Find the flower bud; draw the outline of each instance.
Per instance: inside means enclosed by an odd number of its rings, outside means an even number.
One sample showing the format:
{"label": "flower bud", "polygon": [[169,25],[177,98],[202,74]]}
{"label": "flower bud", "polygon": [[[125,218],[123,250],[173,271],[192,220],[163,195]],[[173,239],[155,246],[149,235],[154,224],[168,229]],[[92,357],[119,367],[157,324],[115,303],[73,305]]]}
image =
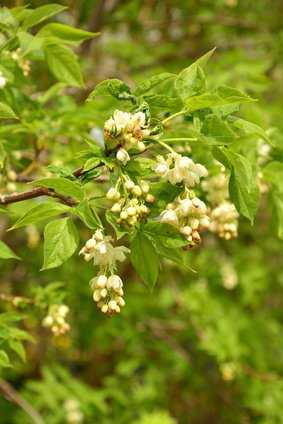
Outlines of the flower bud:
{"label": "flower bud", "polygon": [[149,208],[147,206],[143,205],[141,205],[140,208],[141,213],[146,214],[150,213],[149,212]]}
{"label": "flower bud", "polygon": [[147,194],[145,199],[146,201],[146,202],[150,203],[154,203],[155,199],[155,197],[151,194]]}
{"label": "flower bud", "polygon": [[125,299],[124,301],[123,297],[119,296],[116,301],[119,305],[120,306],[122,307],[125,306]]}
{"label": "flower bud", "polygon": [[204,166],[200,164],[196,164],[195,167],[195,171],[198,175],[200,177],[206,177],[208,175],[208,171],[207,170]]}
{"label": "flower bud", "polygon": [[122,288],[123,287],[123,283],[121,279],[118,275],[113,275],[109,277],[107,283],[107,287],[108,289],[112,289],[117,290]]}
{"label": "flower bud", "polygon": [[144,143],[140,141],[140,142],[137,143],[137,149],[141,152],[143,152],[144,151],[146,147]]}
{"label": "flower bud", "polygon": [[178,225],[178,218],[176,212],[173,210],[167,210],[163,212],[162,211],[161,218],[161,222],[167,223],[173,225]]}
{"label": "flower bud", "polygon": [[16,181],[17,177],[17,175],[15,171],[13,170],[9,170],[7,173],[7,175],[9,179],[9,180],[14,181]]}
{"label": "flower bud", "polygon": [[118,305],[117,304],[115,300],[110,300],[108,304],[109,309],[113,311],[116,311]]}
{"label": "flower bud", "polygon": [[87,262],[91,260],[92,259],[92,255],[88,253],[85,253],[84,256],[85,261],[87,261]]}
{"label": "flower bud", "polygon": [[127,180],[125,183],[125,185],[126,189],[130,191],[134,188],[135,184],[132,180]]}
{"label": "flower bud", "polygon": [[108,289],[105,288],[101,289],[100,294],[101,297],[104,298],[107,296],[107,290]]}
{"label": "flower bud", "polygon": [[141,186],[135,185],[132,191],[133,194],[138,197],[142,195],[142,189],[139,187]]}
{"label": "flower bud", "polygon": [[88,251],[91,250],[92,250],[96,247],[97,241],[92,238],[90,239],[86,242],[85,246]]}
{"label": "flower bud", "polygon": [[123,220],[126,220],[128,217],[128,213],[126,211],[122,211],[120,214],[120,218]]}
{"label": "flower bud", "polygon": [[108,311],[108,306],[109,305],[105,304],[101,307],[101,311],[104,313],[107,313]]}
{"label": "flower bud", "polygon": [[104,288],[105,287],[107,283],[107,279],[106,275],[99,275],[96,281],[96,287],[100,288]]}
{"label": "flower bud", "polygon": [[140,185],[142,192],[146,194],[148,193],[150,188],[148,183],[146,181],[142,181]]}
{"label": "flower bud", "polygon": [[198,229],[199,225],[199,220],[197,219],[192,219],[190,223],[191,224],[191,228],[194,230]]}
{"label": "flower bud", "polygon": [[117,203],[116,203],[112,206],[111,210],[112,212],[117,213],[121,211],[121,204]]}
{"label": "flower bud", "polygon": [[135,216],[137,211],[136,212],[136,208],[134,207],[128,207],[127,210],[128,216]]}
{"label": "flower bud", "polygon": [[69,310],[69,307],[66,305],[62,304],[58,307],[58,311],[59,315],[63,316],[64,317],[68,314]]}
{"label": "flower bud", "polygon": [[107,245],[103,242],[101,242],[98,246],[98,250],[101,255],[102,253],[102,255],[107,253]]}
{"label": "flower bud", "polygon": [[134,226],[137,222],[137,217],[135,216],[131,217],[129,217],[128,220],[128,224],[132,226]]}
{"label": "flower bud", "polygon": [[163,176],[168,172],[169,168],[167,164],[165,163],[159,163],[155,168],[154,170],[158,175]]}
{"label": "flower bud", "polygon": [[4,88],[7,82],[6,78],[2,75],[0,73],[0,89]]}
{"label": "flower bud", "polygon": [[93,299],[96,303],[97,302],[101,299],[101,294],[99,290],[94,290],[93,295]]}
{"label": "flower bud", "polygon": [[180,203],[179,209],[182,214],[182,215],[186,216],[190,213],[192,206],[192,201],[190,199],[186,198],[187,199],[183,199]]}
{"label": "flower bud", "polygon": [[96,230],[93,237],[96,239],[94,240],[101,241],[105,238],[104,237],[103,232],[102,231],[98,229],[99,230]]}
{"label": "flower bud", "polygon": [[51,327],[54,321],[52,316],[49,315],[45,317],[42,323],[44,327]]}
{"label": "flower bud", "polygon": [[192,166],[193,160],[186,156],[182,156],[178,162],[179,167],[183,169],[186,169],[190,167],[191,164]]}
{"label": "flower bud", "polygon": [[180,232],[186,236],[190,236],[192,233],[192,228],[190,226],[186,226],[182,228],[181,227]]}
{"label": "flower bud", "polygon": [[116,156],[117,160],[121,162],[124,166],[130,159],[130,157],[128,153],[125,149],[120,148],[117,153]]}
{"label": "flower bud", "polygon": [[120,193],[113,187],[111,187],[108,191],[106,195],[106,198],[109,200],[119,200],[120,196]]}

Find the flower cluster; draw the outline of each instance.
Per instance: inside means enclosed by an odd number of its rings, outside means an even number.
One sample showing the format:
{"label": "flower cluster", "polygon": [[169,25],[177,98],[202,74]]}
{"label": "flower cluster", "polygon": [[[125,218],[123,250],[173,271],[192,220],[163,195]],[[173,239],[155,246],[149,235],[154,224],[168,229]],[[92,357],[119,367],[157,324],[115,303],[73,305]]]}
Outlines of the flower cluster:
{"label": "flower cluster", "polygon": [[146,116],[143,112],[130,113],[117,110],[115,110],[112,117],[105,122],[104,127],[104,137],[107,144],[114,147],[119,147],[116,158],[124,164],[130,159],[128,152],[131,149],[135,149],[141,152],[145,150],[145,145],[142,140],[147,136],[149,136],[150,132]]}
{"label": "flower cluster", "polygon": [[209,226],[209,218],[207,214],[207,207],[203,201],[196,197],[189,198],[186,193],[186,198],[178,197],[174,202],[167,205],[166,209],[161,213],[160,218],[161,222],[170,224],[174,226],[187,238],[189,245],[193,246],[200,243],[201,239],[200,232],[208,228]]}
{"label": "flower cluster", "polygon": [[227,240],[237,237],[238,233],[238,221],[239,215],[233,203],[229,202],[228,178],[224,171],[224,167],[220,166],[220,172],[212,176],[208,179],[202,182],[202,187],[206,193],[206,197],[213,207],[210,213],[210,231],[217,233],[221,237]]}
{"label": "flower cluster", "polygon": [[194,162],[191,158],[173,152],[168,154],[166,158],[162,156],[157,156],[157,163],[153,170],[160,176],[163,177],[173,185],[183,182],[187,187],[193,187],[200,183],[200,178],[204,177],[208,175],[207,169],[203,165]]}
{"label": "flower cluster", "polygon": [[21,56],[21,49],[19,48],[12,52],[11,53],[11,57],[18,65],[22,70],[25,77],[27,77],[29,74],[31,69],[31,65],[29,60],[25,59]]}
{"label": "flower cluster", "polygon": [[50,306],[48,314],[42,321],[42,325],[47,328],[50,328],[53,334],[56,336],[64,335],[66,333],[70,330],[70,326],[66,321],[66,317],[69,311],[69,309],[67,305],[63,304],[54,304]]}
{"label": "flower cluster", "polygon": [[94,265],[102,267],[108,267],[111,269],[115,267],[116,262],[120,262],[124,261],[126,257],[125,254],[129,251],[125,246],[114,247],[112,244],[112,236],[105,236],[101,230],[96,230],[92,237],[86,243],[79,253],[84,255],[84,259],[87,261],[93,260]]}
{"label": "flower cluster", "polygon": [[76,399],[67,399],[64,404],[64,408],[66,412],[66,420],[68,424],[77,424],[82,423],[83,419],[83,414],[80,408],[80,402]]}
{"label": "flower cluster", "polygon": [[220,370],[223,380],[228,382],[234,380],[236,376],[237,371],[237,367],[235,363],[231,362],[226,362],[222,364],[221,363]]}
{"label": "flower cluster", "polygon": [[140,184],[135,184],[131,179],[127,178],[123,185],[124,194],[122,197],[120,192],[116,188],[112,187],[108,190],[106,197],[110,200],[115,202],[111,208],[111,212],[120,214],[117,223],[122,223],[130,226],[134,226],[138,222],[149,214],[150,210],[146,204],[147,203],[153,203],[155,199],[153,195],[149,193],[149,184],[145,181],[141,181]]}
{"label": "flower cluster", "polygon": [[[129,250],[125,246],[114,247],[112,244],[112,238],[109,236],[105,236],[101,230],[97,230],[94,234],[93,237],[86,242],[85,246],[81,249],[80,254],[83,254],[87,261],[93,260],[94,265],[99,266],[100,274],[92,279],[90,282],[91,287],[93,291],[93,298],[102,312],[111,314],[120,312],[120,308],[124,306],[125,302],[123,298],[123,283],[120,277],[112,274],[116,267],[116,261],[120,262],[124,261]],[[112,275],[108,277],[106,275],[109,271]]]}
{"label": "flower cluster", "polygon": [[202,182],[202,186],[203,190],[207,193],[206,197],[209,202],[213,205],[218,205],[224,201],[225,200],[229,198],[228,187],[228,179],[222,168],[221,169],[220,173],[211,176],[203,181]]}
{"label": "flower cluster", "polygon": [[93,298],[99,308],[103,313],[107,313],[111,314],[120,312],[121,307],[125,306],[125,302],[123,296],[123,283],[121,279],[118,275],[112,275],[108,277],[102,274],[92,279],[90,283],[93,290]]}
{"label": "flower cluster", "polygon": [[7,82],[6,78],[5,77],[1,71],[0,72],[0,89],[4,88]]}
{"label": "flower cluster", "polygon": [[210,216],[211,220],[210,229],[211,231],[217,233],[221,237],[227,240],[237,237],[238,233],[238,219],[239,215],[233,203],[227,201],[223,201],[220,205],[213,209]]}
{"label": "flower cluster", "polygon": [[237,286],[238,282],[238,276],[233,264],[228,258],[224,257],[223,257],[221,262],[220,271],[223,283],[224,288],[228,290],[232,290]]}
{"label": "flower cluster", "polygon": [[270,158],[271,148],[272,147],[263,140],[261,138],[258,143],[257,149],[258,157],[258,164],[260,165],[264,165]]}

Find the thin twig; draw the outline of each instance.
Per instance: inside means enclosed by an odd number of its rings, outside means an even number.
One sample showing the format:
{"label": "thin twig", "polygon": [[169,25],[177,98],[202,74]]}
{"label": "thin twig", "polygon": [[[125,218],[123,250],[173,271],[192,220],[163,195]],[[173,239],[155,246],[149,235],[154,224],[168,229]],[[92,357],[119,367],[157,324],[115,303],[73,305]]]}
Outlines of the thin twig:
{"label": "thin twig", "polygon": [[[5,205],[35,198],[45,196],[53,197],[59,199],[63,203],[71,207],[75,206],[78,202],[76,200],[70,197],[62,195],[53,190],[49,189],[45,187],[39,187],[24,192],[18,193],[14,193],[7,195],[0,195],[0,205]],[[85,172],[82,166],[73,172],[73,176],[77,178],[83,176]],[[30,182],[31,180],[27,180]]]}
{"label": "thin twig", "polygon": [[44,422],[42,418],[39,414],[32,406],[32,405],[23,398],[21,396],[14,388],[11,384],[4,380],[5,379],[0,378],[0,389],[6,398],[12,401],[27,413],[31,419],[33,423],[38,424],[44,424]]}
{"label": "thin twig", "polygon": [[0,195],[0,205],[5,205],[30,199],[35,198],[42,196],[47,196],[57,198],[63,203],[67,205],[72,207],[76,205],[77,201],[70,197],[64,196],[54,191],[44,187],[39,187],[24,192],[18,193],[14,193],[7,195]]}

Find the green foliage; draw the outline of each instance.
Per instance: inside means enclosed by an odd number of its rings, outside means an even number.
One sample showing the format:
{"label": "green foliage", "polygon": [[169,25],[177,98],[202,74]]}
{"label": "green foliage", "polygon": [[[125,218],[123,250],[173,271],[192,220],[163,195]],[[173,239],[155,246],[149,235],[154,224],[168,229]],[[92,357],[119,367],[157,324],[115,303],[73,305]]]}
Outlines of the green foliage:
{"label": "green foliage", "polygon": [[63,218],[52,221],[46,225],[44,233],[44,261],[43,265],[42,270],[44,270],[60,266],[64,262],[72,256],[76,250],[78,245],[78,236],[76,228],[70,218]]}
{"label": "green foliage", "polygon": [[[283,361],[280,342],[282,338],[283,140],[282,111],[282,6],[280,0],[251,2],[238,0],[155,2],[132,0],[108,2],[86,1],[56,4],[34,1],[4,2],[0,10],[0,368],[1,375],[0,423],[28,424],[32,419],[49,424],[77,423],[158,424],[239,423],[282,424]],[[6,379],[16,391],[16,402],[7,392]]]}

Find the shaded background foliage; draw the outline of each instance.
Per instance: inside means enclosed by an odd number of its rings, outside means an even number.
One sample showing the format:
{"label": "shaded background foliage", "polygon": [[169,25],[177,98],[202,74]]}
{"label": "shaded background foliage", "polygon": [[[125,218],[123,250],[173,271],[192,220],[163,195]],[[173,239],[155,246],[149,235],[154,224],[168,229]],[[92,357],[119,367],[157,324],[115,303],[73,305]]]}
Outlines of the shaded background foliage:
{"label": "shaded background foliage", "polygon": [[[201,247],[191,252],[190,264],[198,273],[185,273],[170,263],[165,263],[154,293],[150,295],[127,265],[122,269],[127,279],[127,305],[122,315],[108,318],[98,314],[89,293],[88,281],[93,275],[92,267],[75,257],[58,269],[39,274],[43,247],[28,232],[11,232],[6,239],[22,256],[22,263],[1,262],[1,292],[11,295],[31,295],[37,287],[49,287],[51,300],[66,292],[65,302],[70,306],[72,332],[57,342],[38,326],[38,317],[27,316],[23,325],[35,336],[37,343],[27,343],[27,361],[2,374],[41,415],[47,424],[68,422],[63,404],[69,399],[76,399],[84,416],[84,422],[157,424],[192,423],[251,423],[274,424],[283,422],[282,287],[283,283],[282,244],[275,231],[273,201],[267,193],[263,198],[254,226],[242,219],[239,239],[227,242],[206,236]],[[217,83],[232,84],[260,100],[256,103],[243,108],[243,115],[273,134],[274,157],[282,161],[283,139],[282,108],[283,72],[282,65],[283,39],[283,3],[279,0],[153,1],[85,1],[59,2],[70,7],[59,16],[60,21],[92,31],[101,31],[100,36],[83,44],[80,49],[87,89],[74,92],[78,101],[82,101],[96,84],[105,78],[118,77],[130,84],[160,71],[176,72],[215,45],[217,51],[208,71],[208,81],[213,85]],[[29,423],[31,418],[12,403],[0,397],[0,423]],[[39,66],[32,69],[32,74],[45,88],[50,82]],[[64,153],[63,146],[54,146],[54,157],[59,165]],[[12,205],[15,216],[24,211],[22,205]],[[62,114],[66,110],[72,112],[72,106],[62,102]],[[8,6],[20,6],[26,2],[2,2]],[[30,1],[33,8],[49,2]],[[10,308],[2,301],[1,308],[5,310]],[[49,285],[60,281],[63,286]],[[66,121],[66,134],[71,131]],[[81,226],[82,238],[86,230]]]}

